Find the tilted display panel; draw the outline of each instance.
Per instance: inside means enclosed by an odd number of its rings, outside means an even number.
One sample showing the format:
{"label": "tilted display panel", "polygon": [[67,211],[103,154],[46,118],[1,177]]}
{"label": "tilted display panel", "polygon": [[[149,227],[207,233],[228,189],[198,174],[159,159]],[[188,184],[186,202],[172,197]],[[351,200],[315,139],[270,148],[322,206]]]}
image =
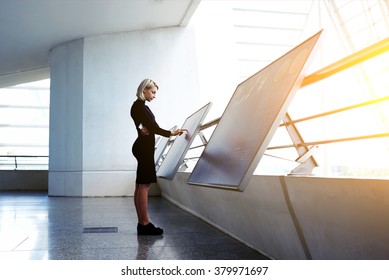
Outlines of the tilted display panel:
{"label": "tilted display panel", "polygon": [[188,180],[190,184],[228,188],[243,191],[265,151],[270,141],[286,112],[295,92],[299,88],[310,57],[321,34],[320,31],[266,67],[238,85],[217,126]]}
{"label": "tilted display panel", "polygon": [[172,179],[183,162],[184,157],[193,141],[200,129],[200,127],[210,108],[211,103],[209,103],[188,117],[184,123],[182,127],[183,128],[188,130],[188,134],[184,134],[180,136],[177,136],[157,172],[157,177],[162,177],[168,179]]}
{"label": "tilted display panel", "polygon": [[[161,159],[164,155],[164,153],[167,148],[168,147],[172,137],[166,137],[158,136],[160,137],[156,139],[156,144],[154,154],[154,159],[156,167],[157,168],[159,168],[160,163]],[[176,129],[178,127],[176,126],[175,126],[170,129],[172,131]]]}

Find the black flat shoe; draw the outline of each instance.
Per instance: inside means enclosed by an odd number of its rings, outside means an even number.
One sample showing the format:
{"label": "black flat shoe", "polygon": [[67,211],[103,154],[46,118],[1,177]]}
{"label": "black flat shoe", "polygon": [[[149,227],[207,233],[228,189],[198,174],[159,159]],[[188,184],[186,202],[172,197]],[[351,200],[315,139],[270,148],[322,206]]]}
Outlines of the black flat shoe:
{"label": "black flat shoe", "polygon": [[146,225],[142,225],[138,223],[137,227],[137,231],[138,235],[161,235],[163,234],[163,230],[160,228],[156,227],[151,223],[150,223]]}

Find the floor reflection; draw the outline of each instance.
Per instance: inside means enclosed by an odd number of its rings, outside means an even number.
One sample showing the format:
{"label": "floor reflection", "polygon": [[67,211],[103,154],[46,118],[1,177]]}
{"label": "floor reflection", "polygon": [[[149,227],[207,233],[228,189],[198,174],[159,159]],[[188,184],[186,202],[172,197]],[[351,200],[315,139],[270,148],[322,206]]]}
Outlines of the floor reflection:
{"label": "floor reflection", "polygon": [[154,245],[157,241],[161,241],[163,239],[163,235],[148,236],[146,235],[141,236],[137,235],[138,246],[136,258],[138,260],[147,260],[152,259],[152,256],[150,256],[150,249],[152,249]]}
{"label": "floor reflection", "polygon": [[[154,223],[164,229],[164,236],[138,236],[136,231],[137,219],[132,197],[83,198],[67,197],[48,197],[46,193],[38,193],[2,192],[0,196],[0,260],[134,260],[209,259],[267,259],[262,255],[192,215],[182,210],[161,197],[149,197],[149,213]],[[117,232],[105,233],[85,233],[83,229],[95,227],[117,227]]]}

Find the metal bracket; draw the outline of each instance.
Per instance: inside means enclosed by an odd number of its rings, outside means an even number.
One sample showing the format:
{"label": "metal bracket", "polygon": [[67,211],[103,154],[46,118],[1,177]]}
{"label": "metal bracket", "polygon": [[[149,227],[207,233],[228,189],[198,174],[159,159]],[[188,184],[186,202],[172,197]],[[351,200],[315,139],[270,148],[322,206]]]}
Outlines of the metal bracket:
{"label": "metal bracket", "polygon": [[283,120],[286,124],[285,126],[293,142],[299,157],[295,160],[301,164],[293,169],[290,173],[290,175],[303,175],[312,174],[312,169],[318,166],[316,161],[313,156],[313,152],[317,149],[311,147],[310,149],[305,146],[299,146],[300,143],[304,143],[304,141],[296,127],[293,123],[288,113],[287,112]]}

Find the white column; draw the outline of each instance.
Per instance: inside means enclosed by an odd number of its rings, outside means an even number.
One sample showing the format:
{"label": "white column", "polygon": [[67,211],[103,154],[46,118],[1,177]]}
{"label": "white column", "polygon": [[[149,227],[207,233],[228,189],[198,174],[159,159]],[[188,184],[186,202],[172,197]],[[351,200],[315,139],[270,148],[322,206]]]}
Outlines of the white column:
{"label": "white column", "polygon": [[82,121],[83,109],[83,39],[75,41],[61,45],[52,50],[51,59],[50,120],[49,147],[49,195],[78,196],[82,195],[82,182],[83,158],[82,143],[83,125]]}
{"label": "white column", "polygon": [[89,37],[63,44],[52,50],[51,65],[50,146],[49,181],[49,195],[68,196],[115,196],[132,195],[135,182],[136,162],[131,153],[131,147],[136,137],[136,131],[128,113],[130,107],[135,99],[136,88],[144,78],[152,78],[160,85],[156,100],[148,104],[154,113],[160,126],[167,129],[175,125],[182,125],[186,118],[201,106],[193,31],[189,28],[163,28],[147,31],[140,31]]}

